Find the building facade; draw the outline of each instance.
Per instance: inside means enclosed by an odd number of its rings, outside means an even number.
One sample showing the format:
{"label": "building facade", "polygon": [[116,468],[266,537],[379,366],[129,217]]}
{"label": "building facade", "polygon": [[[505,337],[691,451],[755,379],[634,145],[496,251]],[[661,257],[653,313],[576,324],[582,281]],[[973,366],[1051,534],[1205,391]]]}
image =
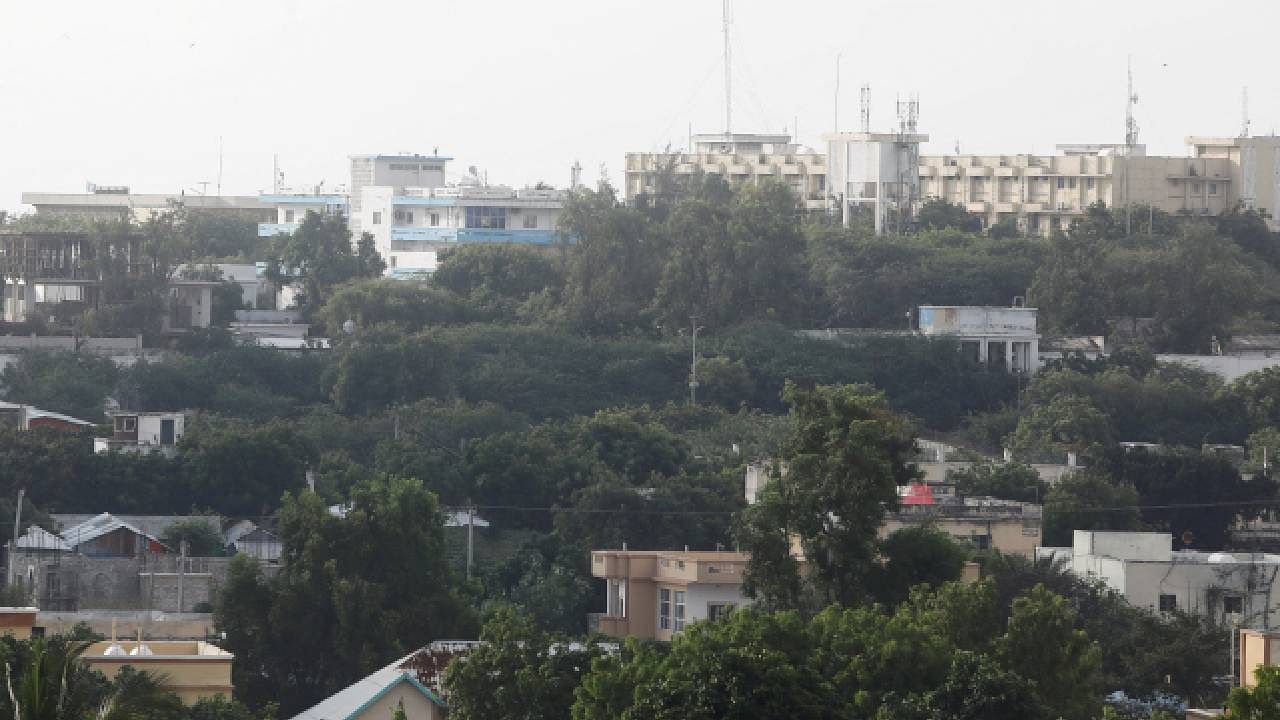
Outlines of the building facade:
{"label": "building facade", "polygon": [[1110,532],[1076,530],[1071,548],[1042,548],[1039,554],[1065,559],[1076,574],[1101,580],[1134,606],[1159,611],[1180,610],[1200,614],[1218,622],[1260,629],[1274,629],[1280,622],[1280,596],[1276,578],[1280,575],[1280,556],[1265,553],[1181,551],[1172,550],[1172,535],[1164,533]]}
{"label": "building facade", "polygon": [[358,211],[353,197],[353,223],[372,235],[377,249],[388,264],[387,273],[393,277],[426,274],[434,271],[439,250],[470,243],[496,243],[549,246],[563,240],[557,228],[565,196],[564,191],[538,188],[515,189],[504,186],[487,186],[474,176],[460,183],[442,187],[367,186],[362,189]]}
{"label": "building facade", "polygon": [[690,139],[692,150],[687,152],[626,153],[624,189],[627,202],[631,204],[643,195],[657,192],[660,177],[667,173],[677,177],[701,174],[722,176],[732,182],[759,182],[765,179],[779,180],[789,186],[809,211],[825,211],[828,206],[827,157],[820,152],[798,145],[789,134],[770,134],[717,133],[693,135]]}
{"label": "building facade", "polygon": [[871,213],[877,236],[890,228],[900,231],[904,229],[911,214],[920,201],[922,191],[919,160],[919,145],[928,140],[928,135],[905,131],[896,133],[836,133],[825,136],[828,146],[828,163],[832,196],[844,224],[849,225],[853,215],[859,211]]}
{"label": "building facade", "polygon": [[918,330],[922,335],[954,338],[958,341],[962,352],[976,362],[999,366],[1013,373],[1030,374],[1039,369],[1039,336],[1037,332],[1037,309],[1024,307],[953,306],[920,306],[918,310]]}
{"label": "building facade", "polygon": [[748,559],[745,553],[729,552],[648,551],[592,551],[592,575],[606,581],[606,612],[590,615],[590,629],[612,637],[669,640],[690,623],[701,620],[713,620],[752,601],[742,593],[742,582]]}
{"label": "building facade", "polygon": [[91,644],[80,657],[91,668],[103,673],[109,679],[114,678],[124,667],[131,667],[138,671],[149,672],[160,678],[163,686],[178,696],[184,704],[191,705],[201,700],[219,697],[231,699],[233,691],[231,675],[234,656],[229,652],[205,641],[141,640],[137,641],[109,640]]}
{"label": "building facade", "polygon": [[322,215],[338,215],[349,216],[348,195],[344,192],[324,192],[321,187],[307,189],[294,189],[282,188],[270,194],[263,194],[259,196],[260,203],[272,209],[272,217],[258,224],[258,237],[269,238],[281,234],[291,234],[296,230],[308,212],[315,212]]}
{"label": "building facade", "polygon": [[140,222],[148,220],[152,215],[182,209],[241,216],[261,222],[268,222],[273,214],[272,208],[253,196],[205,195],[181,193],[173,194],[156,194],[132,193],[127,186],[90,186],[90,192],[83,193],[23,192],[21,198],[23,203],[34,207],[38,216],[71,218],[81,220],[110,220],[129,219]]}
{"label": "building facade", "polygon": [[[1209,216],[1227,211],[1238,203],[1274,216],[1280,198],[1280,137],[1265,136],[1246,138],[1186,138],[1191,151],[1188,156],[1147,156],[1143,146],[1103,145],[1059,145],[1054,155],[927,155],[919,157],[920,199],[940,198],[982,217],[986,227],[1010,223],[1022,232],[1047,236],[1055,230],[1065,230],[1093,204],[1101,203],[1111,208],[1147,206],[1172,215]],[[1147,217],[1129,218],[1136,228],[1144,227]],[[1280,229],[1274,217],[1267,219],[1273,231]]]}
{"label": "building facade", "polygon": [[158,452],[170,455],[176,452],[176,446],[185,433],[185,414],[178,412],[110,412],[114,432],[110,438],[94,438],[94,448],[96,453],[117,452],[149,453]]}
{"label": "building facade", "polygon": [[436,188],[445,186],[447,165],[453,158],[444,156],[433,150],[432,155],[408,154],[385,155],[379,154],[350,156],[349,211],[351,230],[355,239],[368,228],[363,225],[364,218],[363,191],[369,187],[390,187],[393,193],[401,193],[406,188]]}

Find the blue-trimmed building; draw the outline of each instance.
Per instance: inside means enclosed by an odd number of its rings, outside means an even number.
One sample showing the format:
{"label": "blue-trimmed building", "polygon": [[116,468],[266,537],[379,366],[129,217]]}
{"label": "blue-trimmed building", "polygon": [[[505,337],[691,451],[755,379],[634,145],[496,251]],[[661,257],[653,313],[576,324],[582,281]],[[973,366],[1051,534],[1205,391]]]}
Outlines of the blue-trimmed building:
{"label": "blue-trimmed building", "polygon": [[565,196],[564,191],[538,188],[515,189],[504,186],[485,186],[473,176],[470,181],[444,187],[428,188],[375,186],[363,188],[358,217],[358,226],[375,237],[375,245],[388,263],[388,273],[394,276],[413,275],[434,272],[438,250],[465,244],[492,243],[550,246],[563,241],[557,227]]}
{"label": "blue-trimmed building", "polygon": [[344,192],[323,192],[321,188],[316,188],[309,191],[303,190],[296,191],[285,189],[269,194],[264,193],[258,197],[262,205],[272,207],[276,215],[273,222],[263,222],[258,224],[258,236],[266,238],[280,234],[289,234],[295,231],[308,212],[315,212],[325,215],[349,215],[348,195]]}

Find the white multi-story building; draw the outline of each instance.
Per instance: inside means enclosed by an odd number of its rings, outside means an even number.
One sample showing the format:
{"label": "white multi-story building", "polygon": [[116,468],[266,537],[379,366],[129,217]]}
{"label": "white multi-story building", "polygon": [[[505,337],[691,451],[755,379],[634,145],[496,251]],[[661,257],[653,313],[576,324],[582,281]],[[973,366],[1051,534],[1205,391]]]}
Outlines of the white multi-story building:
{"label": "white multi-story building", "polygon": [[271,208],[275,216],[269,221],[258,224],[258,237],[273,237],[279,234],[290,234],[296,230],[308,212],[315,212],[322,215],[340,215],[349,216],[348,196],[344,189],[340,188],[328,192],[321,187],[304,189],[281,188],[270,194],[262,194],[259,199],[264,206]]}
{"label": "white multi-story building", "polygon": [[363,194],[365,189],[371,187],[390,187],[394,193],[403,193],[406,188],[436,188],[445,186],[447,165],[453,158],[443,156],[434,149],[432,155],[406,154],[384,155],[379,154],[350,156],[351,172],[349,189],[350,201],[350,220],[353,237],[358,238],[362,232],[368,229],[363,223]]}
{"label": "white multi-story building", "polygon": [[1200,614],[1223,623],[1239,622],[1242,627],[1272,629],[1280,622],[1280,595],[1275,584],[1280,571],[1280,556],[1260,553],[1232,552],[1174,551],[1170,533],[1080,531],[1076,530],[1071,548],[1039,548],[1038,555],[1064,559],[1075,574],[1100,580],[1134,606],[1162,611],[1180,610]]}
{"label": "white multi-story building", "polygon": [[358,212],[353,199],[353,218],[364,231],[373,235],[376,247],[388,264],[388,275],[409,276],[435,271],[437,251],[444,248],[471,243],[501,243],[546,246],[562,241],[557,226],[565,195],[564,191],[538,188],[515,189],[504,186],[485,186],[474,176],[460,183],[443,187],[411,187],[367,186],[362,189]]}

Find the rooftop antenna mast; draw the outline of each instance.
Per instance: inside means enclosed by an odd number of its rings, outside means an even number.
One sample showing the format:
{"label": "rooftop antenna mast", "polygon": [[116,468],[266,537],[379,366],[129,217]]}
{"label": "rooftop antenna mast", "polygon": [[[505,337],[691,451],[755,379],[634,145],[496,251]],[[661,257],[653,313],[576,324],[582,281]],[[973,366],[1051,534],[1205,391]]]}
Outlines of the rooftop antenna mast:
{"label": "rooftop antenna mast", "polygon": [[1249,137],[1250,122],[1248,104],[1248,88],[1246,86],[1242,88],[1242,121],[1241,138],[1245,138]]}
{"label": "rooftop antenna mast", "polygon": [[273,194],[279,194],[281,188],[279,164],[279,158],[278,153],[273,155]]}
{"label": "rooftop antenna mast", "polygon": [[731,8],[730,0],[723,0],[722,20],[723,24],[724,46],[725,120],[725,135],[732,134],[732,65],[730,40]]}
{"label": "rooftop antenna mast", "polygon": [[860,89],[860,127],[862,133],[870,133],[871,94],[869,85],[864,83]]}
{"label": "rooftop antenna mast", "polygon": [[840,87],[840,76],[841,54],[837,52],[835,66],[835,91],[834,106],[833,133],[839,133],[839,109]]}
{"label": "rooftop antenna mast", "polygon": [[216,188],[216,192],[217,196],[221,197],[221,191],[223,171],[223,140],[222,136],[219,136],[218,163],[218,170]]}
{"label": "rooftop antenna mast", "polygon": [[[1131,62],[1131,56],[1127,56],[1127,63],[1126,126],[1125,137],[1125,158],[1130,158],[1134,155],[1138,140],[1138,126],[1134,117],[1134,108],[1138,101],[1138,96],[1134,89]],[[1126,212],[1126,235],[1131,234],[1131,213],[1130,186],[1129,180],[1130,174],[1130,168],[1126,159],[1124,179],[1124,185]]]}

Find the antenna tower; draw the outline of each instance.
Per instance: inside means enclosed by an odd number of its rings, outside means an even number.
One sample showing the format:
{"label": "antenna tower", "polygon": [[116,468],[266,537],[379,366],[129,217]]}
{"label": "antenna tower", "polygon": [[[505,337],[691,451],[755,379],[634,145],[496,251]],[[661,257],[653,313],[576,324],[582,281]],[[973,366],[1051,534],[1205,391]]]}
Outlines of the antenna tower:
{"label": "antenna tower", "polygon": [[730,38],[731,12],[730,0],[723,0],[722,18],[723,24],[724,46],[725,122],[725,135],[732,134],[732,64]]}
{"label": "antenna tower", "polygon": [[861,132],[866,133],[870,132],[871,93],[869,85],[864,83],[860,89],[860,124]]}
{"label": "antenna tower", "polygon": [[839,112],[840,90],[840,82],[841,54],[837,52],[835,66],[835,85],[834,120],[833,133],[839,133]]}
{"label": "antenna tower", "polygon": [[1133,77],[1130,58],[1127,64],[1126,124],[1125,145],[1130,155],[1138,142],[1138,126],[1134,116],[1134,108],[1139,100],[1133,86]]}
{"label": "antenna tower", "polygon": [[1248,104],[1248,91],[1247,86],[1242,88],[1242,121],[1241,138],[1245,138],[1249,137],[1250,122]]}
{"label": "antenna tower", "polygon": [[217,196],[221,197],[221,191],[223,171],[223,140],[222,136],[219,136],[218,159],[218,170],[216,188]]}
{"label": "antenna tower", "polygon": [[[1129,158],[1133,156],[1138,142],[1138,126],[1134,116],[1134,108],[1138,101],[1138,96],[1134,89],[1131,62],[1131,55],[1127,59],[1126,129],[1125,136],[1125,157]],[[1126,159],[1126,164],[1124,176],[1124,189],[1126,212],[1126,236],[1131,234],[1131,221],[1130,170]]]}
{"label": "antenna tower", "polygon": [[280,180],[279,159],[278,154],[273,154],[273,194],[280,194],[281,183]]}

